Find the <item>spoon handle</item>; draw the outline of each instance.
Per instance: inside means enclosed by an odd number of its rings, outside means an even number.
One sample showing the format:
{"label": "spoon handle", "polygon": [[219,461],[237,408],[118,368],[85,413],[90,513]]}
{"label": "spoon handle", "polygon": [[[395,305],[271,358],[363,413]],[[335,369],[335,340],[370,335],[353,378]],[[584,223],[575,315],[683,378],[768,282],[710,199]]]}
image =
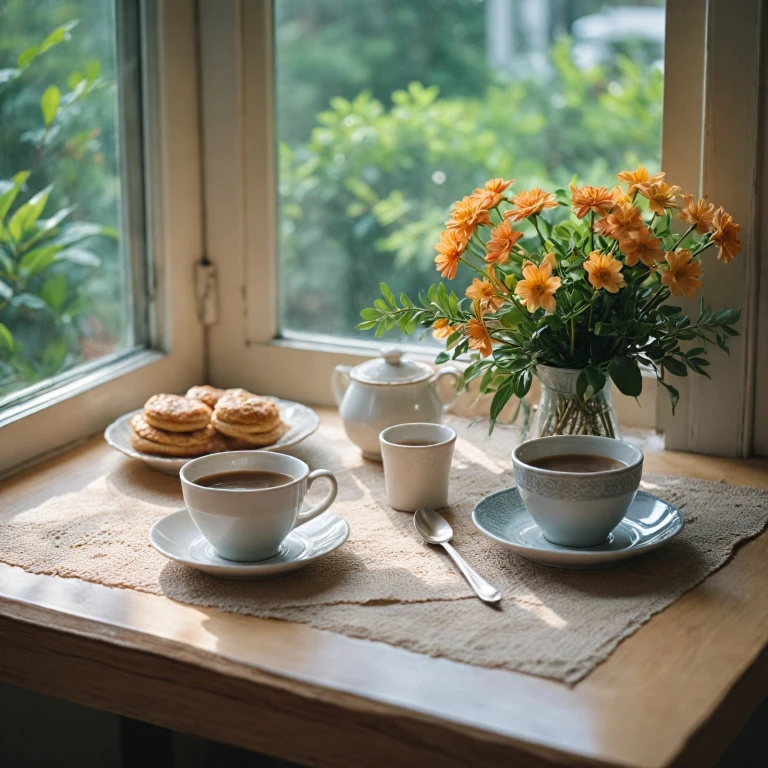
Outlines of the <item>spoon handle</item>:
{"label": "spoon handle", "polygon": [[451,557],[479,598],[486,602],[498,602],[501,598],[500,592],[493,587],[470,566],[451,544],[447,543],[441,544]]}

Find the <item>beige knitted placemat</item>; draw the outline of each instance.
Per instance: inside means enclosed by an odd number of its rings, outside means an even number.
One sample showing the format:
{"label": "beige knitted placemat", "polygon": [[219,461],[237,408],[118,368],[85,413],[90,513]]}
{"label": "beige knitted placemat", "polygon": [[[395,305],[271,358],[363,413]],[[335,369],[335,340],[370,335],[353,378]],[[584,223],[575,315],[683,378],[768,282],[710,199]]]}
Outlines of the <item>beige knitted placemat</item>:
{"label": "beige knitted placemat", "polygon": [[454,545],[504,595],[500,608],[491,608],[478,601],[442,551],[423,544],[413,530],[411,515],[394,511],[386,505],[381,465],[363,460],[338,425],[328,425],[292,452],[315,468],[324,467],[336,472],[341,490],[334,509],[350,522],[351,534],[347,544],[326,558],[284,578],[257,582],[224,581],[164,559],[148,545],[148,530],[156,519],[183,506],[178,478],[158,474],[141,463],[126,458],[112,472],[83,489],[7,516],[0,524],[0,561],[32,571],[165,595],[177,601],[258,616],[285,619],[352,636],[381,641],[419,652],[477,665],[521,671],[571,683],[580,679],[611,654],[620,641],[728,561],[737,543],[761,533],[768,521],[768,491],[713,482],[645,475],[643,488],[672,502],[683,511],[687,524],[682,534],[665,548],[607,570],[582,571],[560,570],[532,564],[482,536],[471,524],[470,513],[481,496],[513,484],[509,454],[517,435],[502,429],[489,440],[486,427],[455,419],[451,422],[459,432],[451,480],[451,507],[445,513],[455,530]]}

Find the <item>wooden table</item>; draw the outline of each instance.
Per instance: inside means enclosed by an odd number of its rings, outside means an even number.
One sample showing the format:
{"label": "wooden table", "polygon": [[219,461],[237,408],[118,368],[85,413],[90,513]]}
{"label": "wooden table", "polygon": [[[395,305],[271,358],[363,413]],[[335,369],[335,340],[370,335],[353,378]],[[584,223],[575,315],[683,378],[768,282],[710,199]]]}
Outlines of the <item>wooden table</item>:
{"label": "wooden table", "polygon": [[[167,598],[23,571],[0,563],[0,680],[145,721],[313,765],[344,766],[465,766],[470,765],[711,766],[768,691],[768,532],[740,547],[733,561],[626,639],[609,659],[574,687],[522,674],[472,667],[282,621],[258,619],[175,603]],[[2,482],[0,516],[58,494],[73,493],[124,460],[98,437]],[[720,459],[667,452],[649,452],[646,470],[768,488],[768,461]]]}

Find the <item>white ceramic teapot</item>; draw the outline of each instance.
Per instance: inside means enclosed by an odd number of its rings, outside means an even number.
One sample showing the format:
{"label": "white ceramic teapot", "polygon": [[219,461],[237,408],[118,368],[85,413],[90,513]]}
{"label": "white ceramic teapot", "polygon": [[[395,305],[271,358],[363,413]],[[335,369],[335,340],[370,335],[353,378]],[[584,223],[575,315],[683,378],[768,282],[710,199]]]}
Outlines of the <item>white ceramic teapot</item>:
{"label": "white ceramic teapot", "polygon": [[[383,429],[397,424],[417,422],[440,423],[445,409],[451,405],[458,396],[463,380],[462,372],[448,365],[437,372],[428,364],[409,360],[403,356],[402,350],[387,346],[380,357],[369,360],[354,367],[339,365],[335,368],[332,378],[332,388],[348,438],[361,448],[364,457],[381,461],[379,434]],[[436,383],[444,376],[452,377],[455,381],[455,395],[448,401],[442,401]]]}

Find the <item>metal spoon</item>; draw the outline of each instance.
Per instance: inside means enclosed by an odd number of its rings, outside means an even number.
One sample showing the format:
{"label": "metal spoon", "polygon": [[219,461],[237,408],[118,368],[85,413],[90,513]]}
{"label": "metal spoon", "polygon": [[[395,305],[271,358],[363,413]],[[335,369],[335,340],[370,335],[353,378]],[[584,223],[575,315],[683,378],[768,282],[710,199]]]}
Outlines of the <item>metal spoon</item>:
{"label": "metal spoon", "polygon": [[500,601],[502,595],[478,574],[461,556],[449,542],[454,534],[450,525],[440,514],[433,510],[425,508],[419,508],[414,515],[414,526],[418,534],[428,543],[443,546],[467,580],[479,598],[486,602],[492,603]]}

